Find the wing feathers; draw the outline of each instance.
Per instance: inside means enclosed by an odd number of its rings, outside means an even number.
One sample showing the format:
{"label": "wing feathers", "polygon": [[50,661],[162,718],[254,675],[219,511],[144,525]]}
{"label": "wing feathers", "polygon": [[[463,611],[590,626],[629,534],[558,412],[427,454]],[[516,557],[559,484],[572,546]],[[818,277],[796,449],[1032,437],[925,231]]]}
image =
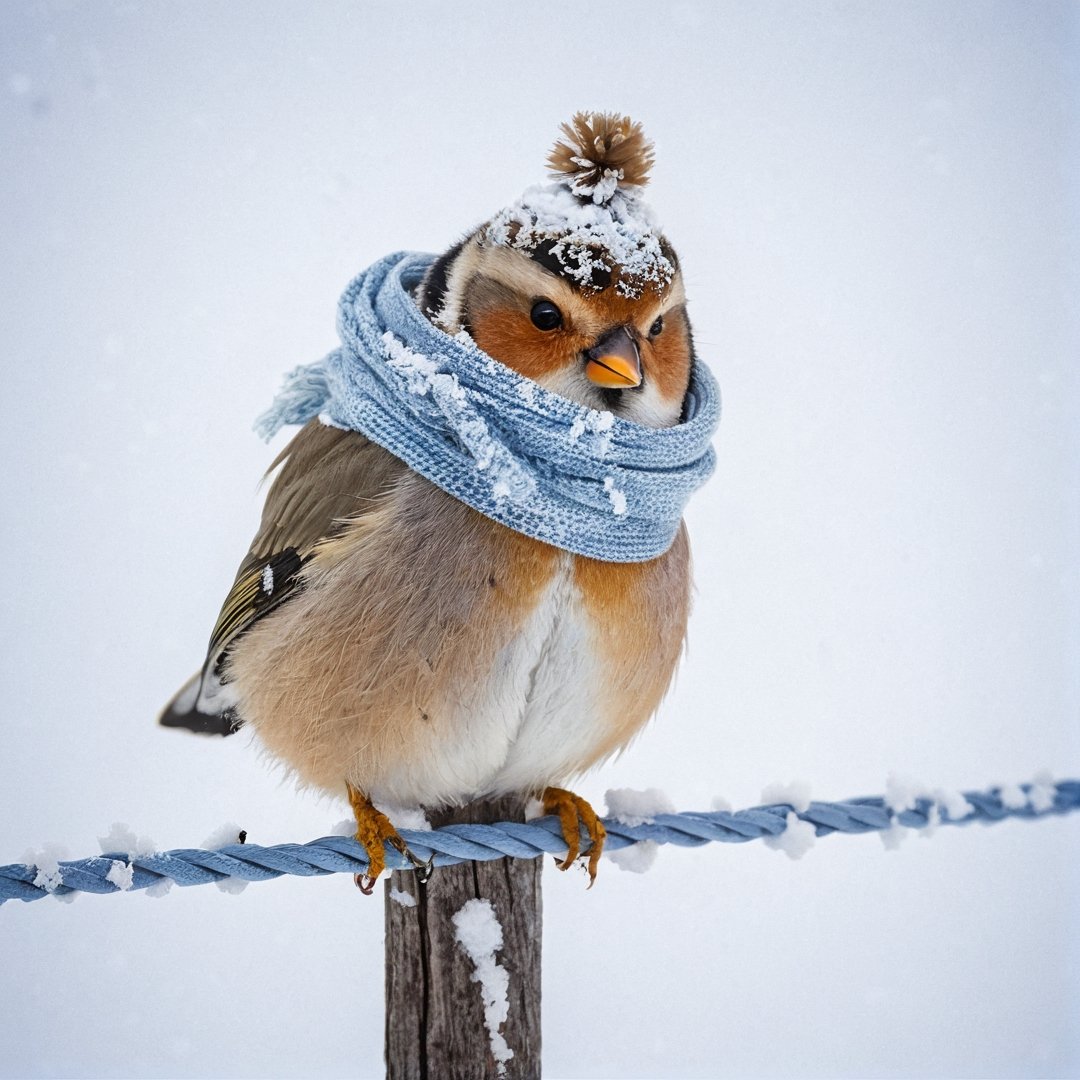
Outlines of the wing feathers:
{"label": "wing feathers", "polygon": [[223,656],[247,628],[291,597],[303,584],[303,567],[313,556],[319,542],[366,515],[408,467],[358,432],[340,430],[313,420],[303,427],[271,466],[270,472],[282,465],[268,492],[259,530],[229,592],[213,630],[203,671],[188,682],[161,714],[160,723],[213,734],[230,734],[238,725],[228,693],[218,683]]}
{"label": "wing feathers", "polygon": [[213,631],[208,649],[207,662],[218,668],[221,655],[236,636],[257,619],[263,616],[290,596],[298,584],[297,577],[305,561],[294,548],[288,548],[265,559],[246,560],[225,602]]}

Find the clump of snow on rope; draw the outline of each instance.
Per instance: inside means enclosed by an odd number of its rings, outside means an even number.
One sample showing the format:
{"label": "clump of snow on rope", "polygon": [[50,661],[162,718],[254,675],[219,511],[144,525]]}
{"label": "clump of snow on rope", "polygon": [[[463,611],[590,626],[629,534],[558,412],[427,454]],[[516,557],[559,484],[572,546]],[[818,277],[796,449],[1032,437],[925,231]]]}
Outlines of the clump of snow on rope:
{"label": "clump of snow on rope", "polygon": [[[608,790],[605,795],[606,816],[613,817],[624,825],[631,826],[654,823],[656,815],[676,813],[675,805],[666,793],[659,789],[653,788],[641,790],[624,788]],[[609,851],[606,856],[622,870],[633,873],[644,873],[652,867],[659,851],[659,844],[652,840],[643,840],[620,850]]]}

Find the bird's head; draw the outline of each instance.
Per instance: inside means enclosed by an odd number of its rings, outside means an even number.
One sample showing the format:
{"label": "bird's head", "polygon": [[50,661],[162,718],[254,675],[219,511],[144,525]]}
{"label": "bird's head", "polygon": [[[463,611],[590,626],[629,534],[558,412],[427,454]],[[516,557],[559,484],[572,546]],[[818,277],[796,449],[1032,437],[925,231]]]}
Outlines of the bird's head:
{"label": "bird's head", "polygon": [[556,182],[528,189],[520,199],[453,246],[432,265],[419,288],[417,300],[425,314],[449,334],[465,329],[488,355],[561,396],[652,428],[678,424],[690,376],[693,348],[678,260],[639,197],[653,162],[652,149],[636,122],[613,114],[577,114],[548,158]]}

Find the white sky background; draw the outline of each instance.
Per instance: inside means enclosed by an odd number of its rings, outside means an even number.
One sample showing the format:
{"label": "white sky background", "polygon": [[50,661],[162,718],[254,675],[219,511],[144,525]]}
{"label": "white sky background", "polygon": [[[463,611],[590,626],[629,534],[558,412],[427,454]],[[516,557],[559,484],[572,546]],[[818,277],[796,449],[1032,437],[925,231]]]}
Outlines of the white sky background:
{"label": "white sky background", "polygon": [[[315,838],[348,813],[344,802],[298,795],[243,737],[213,742],[155,728],[155,712],[194,668],[259,513],[256,482],[274,454],[249,431],[286,370],[333,347],[336,297],[354,272],[393,249],[440,250],[537,181],[559,122],[581,107],[620,109],[643,121],[659,152],[651,200],[684,263],[697,341],[725,391],[717,474],[689,509],[698,587],[688,659],[657,721],[627,754],[579,786],[601,805],[607,787],[662,787],[681,809],[707,809],[714,794],[750,806],[772,780],[807,779],[820,799],[879,793],[891,769],[954,788],[1080,772],[1077,299],[1078,13],[1071,4],[677,4],[626,4],[579,5],[4,4],[0,11],[0,346],[5,408],[0,437],[4,562],[0,664],[4,730],[0,863],[51,840],[84,857],[116,820],[168,847],[195,846],[227,819],[262,844]],[[545,870],[545,1067],[548,1076],[1065,1076],[1080,1073],[1080,815],[1073,819],[944,830],[887,853],[876,837],[824,839],[798,863],[759,844],[664,851],[646,877],[605,864],[591,893],[580,875]],[[9,1076],[381,1076],[383,901],[362,897],[344,877],[254,884],[237,897],[211,888],[4,906],[0,916],[0,1073]]]}

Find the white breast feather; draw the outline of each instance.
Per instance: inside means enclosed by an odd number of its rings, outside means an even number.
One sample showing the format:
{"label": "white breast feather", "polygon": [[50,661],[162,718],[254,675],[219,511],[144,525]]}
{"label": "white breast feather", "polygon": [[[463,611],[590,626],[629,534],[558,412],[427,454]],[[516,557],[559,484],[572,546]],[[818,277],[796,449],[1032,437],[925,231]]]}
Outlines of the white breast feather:
{"label": "white breast feather", "polygon": [[500,652],[489,679],[481,680],[454,706],[449,728],[456,736],[405,770],[391,772],[372,792],[377,801],[411,804],[463,803],[482,796],[520,791],[533,792],[569,779],[602,739],[601,723],[595,707],[597,674],[587,616],[572,577],[572,559],[568,556],[518,636]]}
{"label": "white breast feather", "polygon": [[570,558],[566,558],[566,571],[557,576],[542,604],[538,607],[523,638],[530,638],[525,650],[512,645],[515,663],[529,672],[526,694],[518,700],[519,725],[501,767],[488,783],[489,794],[534,789],[564,781],[580,770],[582,761],[588,759],[605,732],[595,706],[598,675],[588,618],[570,572]]}

